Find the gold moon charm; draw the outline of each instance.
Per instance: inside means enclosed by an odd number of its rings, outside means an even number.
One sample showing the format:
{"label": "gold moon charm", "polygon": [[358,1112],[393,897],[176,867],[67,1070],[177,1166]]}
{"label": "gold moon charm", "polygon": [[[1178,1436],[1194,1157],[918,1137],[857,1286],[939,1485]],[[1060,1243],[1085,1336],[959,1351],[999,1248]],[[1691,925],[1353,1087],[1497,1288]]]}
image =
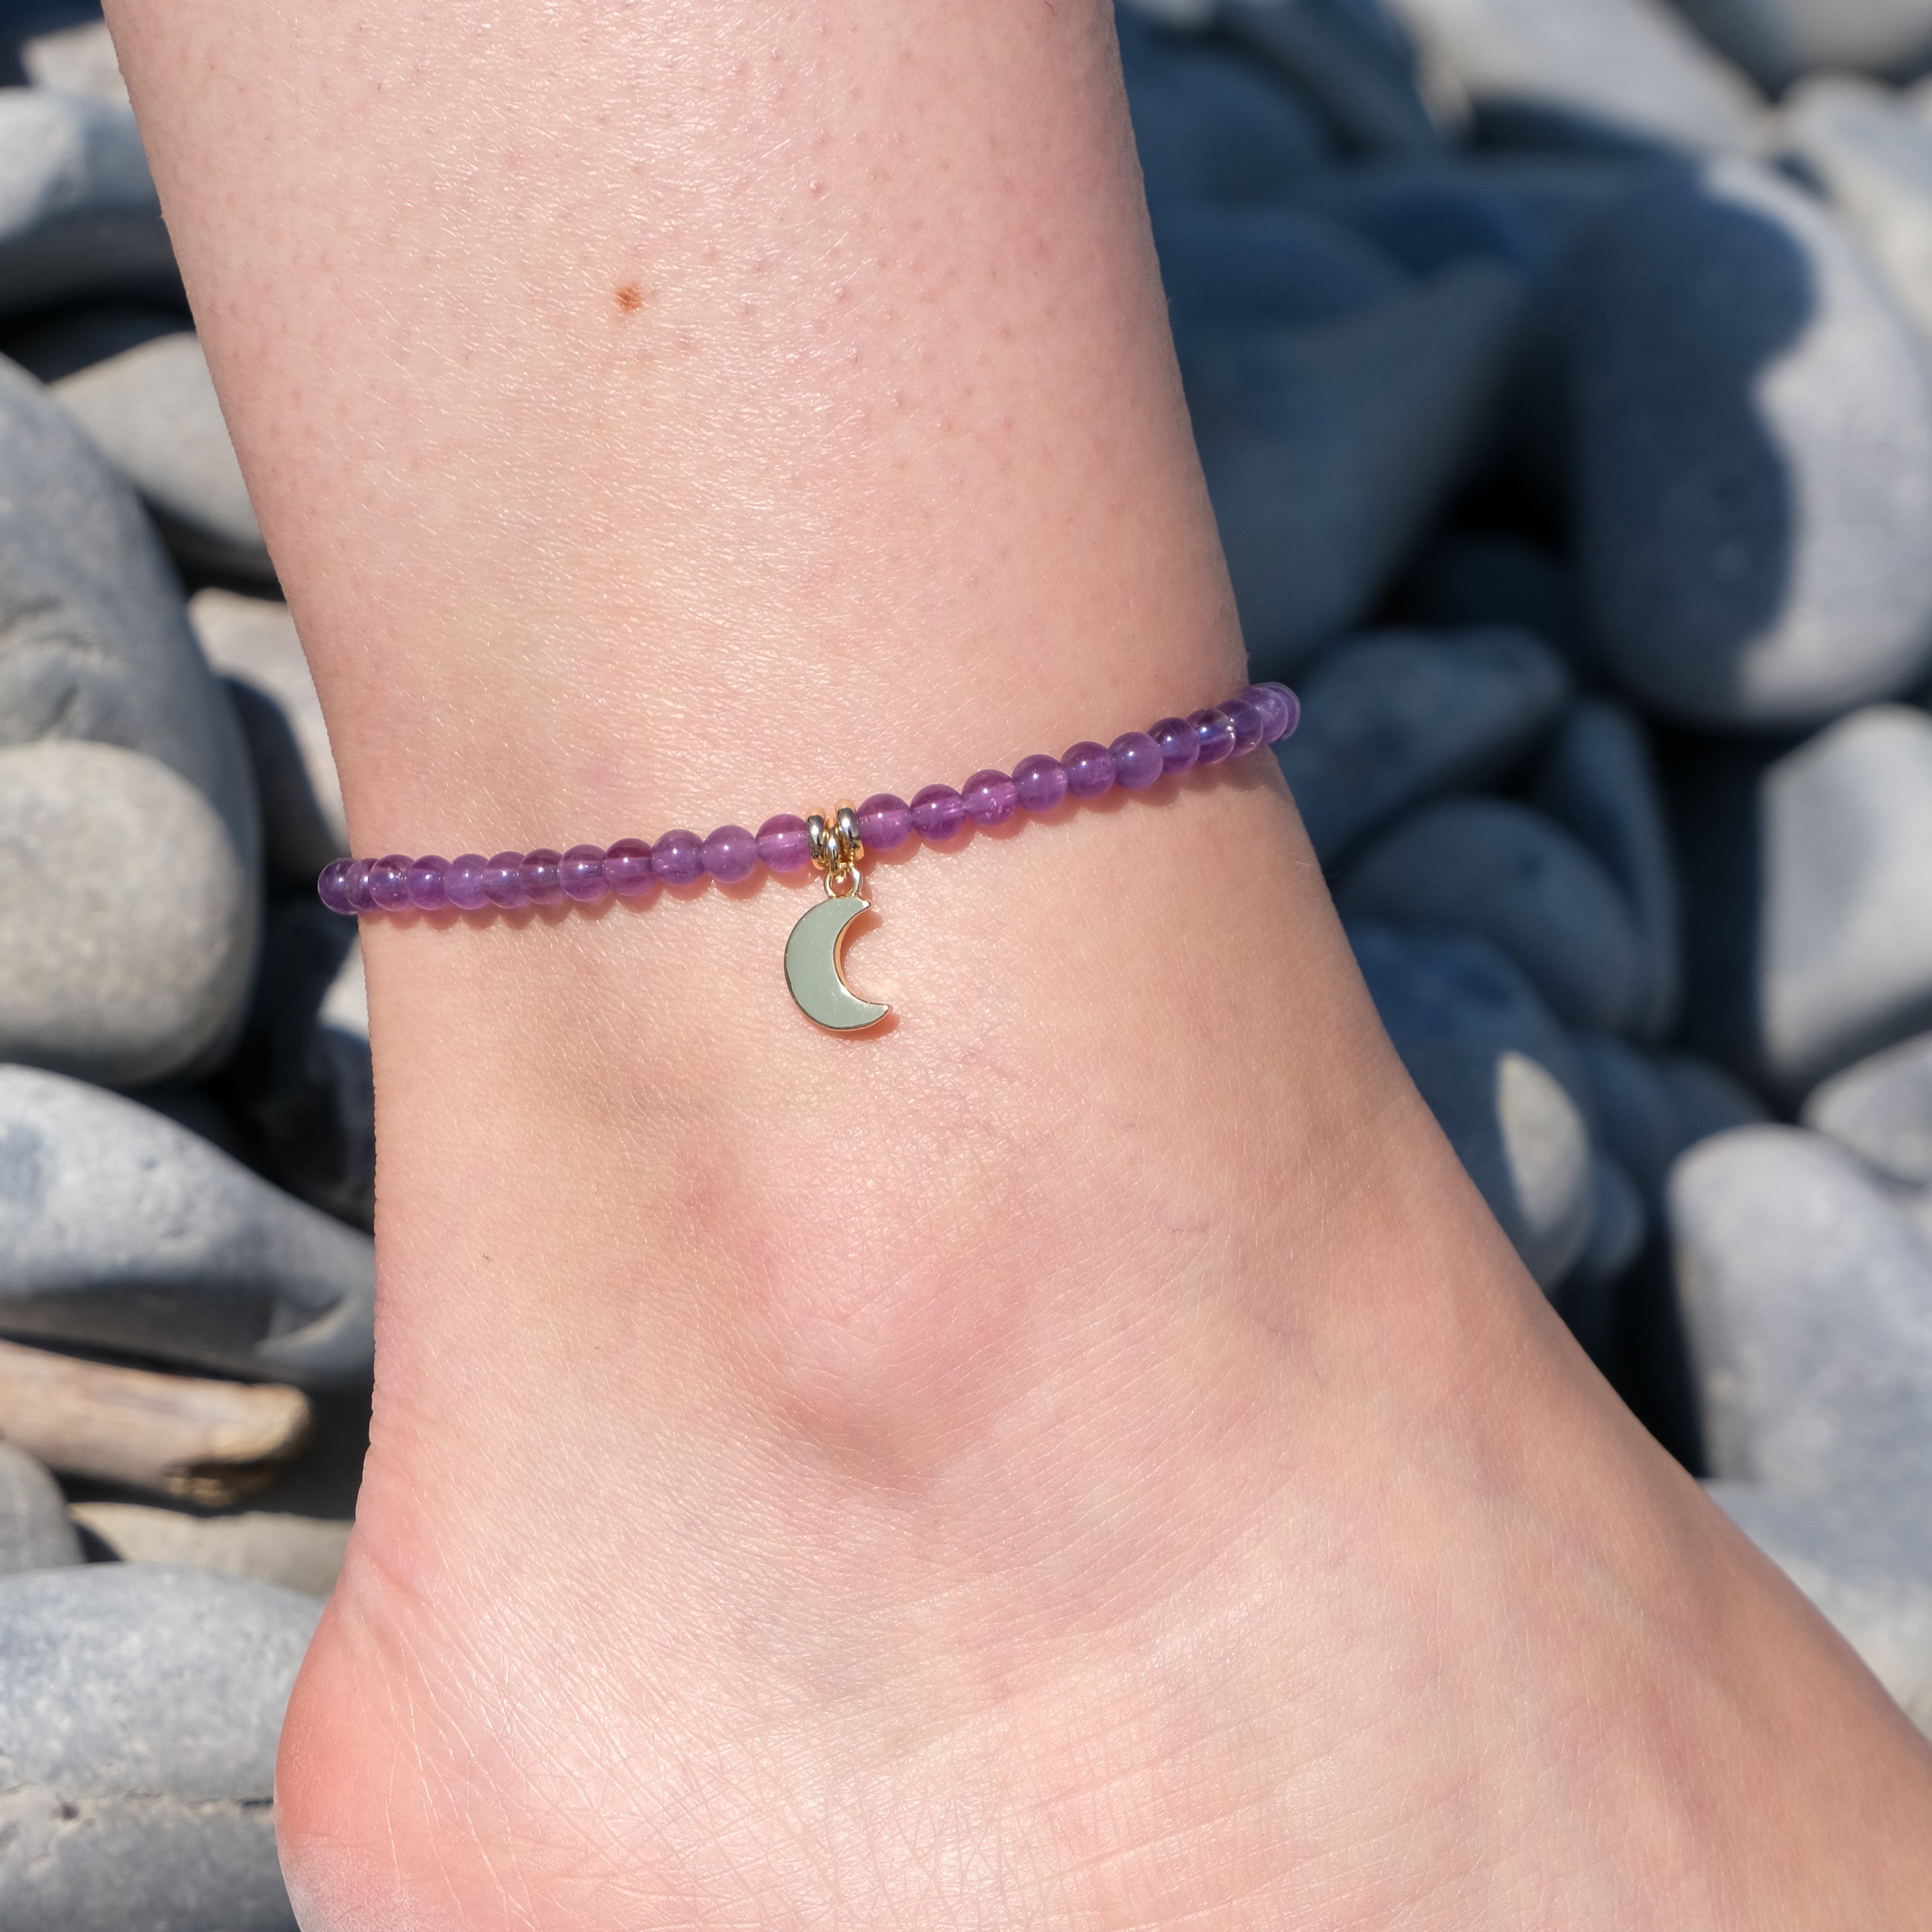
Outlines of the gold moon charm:
{"label": "gold moon charm", "polygon": [[841,970],[842,952],[851,921],[869,909],[868,902],[854,891],[845,896],[828,896],[812,908],[796,922],[786,946],[784,963],[788,984],[795,1001],[808,1017],[828,1030],[851,1033],[873,1025],[887,1014],[888,1006],[861,1000],[844,985]]}

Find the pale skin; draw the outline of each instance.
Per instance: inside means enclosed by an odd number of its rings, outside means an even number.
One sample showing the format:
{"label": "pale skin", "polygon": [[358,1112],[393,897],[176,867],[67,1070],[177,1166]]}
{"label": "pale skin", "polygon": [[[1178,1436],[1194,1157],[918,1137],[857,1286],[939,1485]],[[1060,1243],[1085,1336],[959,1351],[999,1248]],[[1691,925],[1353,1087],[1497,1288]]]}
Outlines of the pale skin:
{"label": "pale skin", "polygon": [[[808,887],[705,891],[650,907],[374,928],[366,937],[380,1116],[379,1393],[349,1565],[296,1689],[278,1778],[283,1856],[305,1932],[751,1928],[1876,1928],[1912,1923],[1932,1883],[1932,1759],[1852,1656],[1628,1418],[1551,1316],[1460,1171],[1378,1029],[1287,795],[1265,758],[1226,776],[874,868],[850,975],[897,1023],[858,1041],[816,1032],[787,998],[780,959]],[[451,852],[739,823],[969,772],[1212,701],[1242,682],[1239,634],[1180,396],[1105,10],[1090,0],[659,0],[659,4],[110,0],[110,11],[221,394],[328,710],[358,852]]]}

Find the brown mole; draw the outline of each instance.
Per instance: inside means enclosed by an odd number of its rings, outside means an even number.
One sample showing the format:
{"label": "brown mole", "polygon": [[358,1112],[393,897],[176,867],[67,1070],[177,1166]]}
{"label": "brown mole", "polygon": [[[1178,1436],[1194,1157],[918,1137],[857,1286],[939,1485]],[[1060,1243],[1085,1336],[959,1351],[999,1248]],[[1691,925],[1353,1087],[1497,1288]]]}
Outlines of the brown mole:
{"label": "brown mole", "polygon": [[627,314],[633,313],[641,306],[644,297],[637,284],[628,283],[620,286],[616,292],[616,299],[620,308]]}

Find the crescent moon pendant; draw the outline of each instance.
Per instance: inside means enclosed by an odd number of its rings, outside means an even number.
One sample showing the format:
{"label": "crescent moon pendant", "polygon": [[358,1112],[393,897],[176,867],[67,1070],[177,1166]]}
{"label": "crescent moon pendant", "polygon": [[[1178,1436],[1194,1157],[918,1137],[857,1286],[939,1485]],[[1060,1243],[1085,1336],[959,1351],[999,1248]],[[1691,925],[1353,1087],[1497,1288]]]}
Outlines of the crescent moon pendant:
{"label": "crescent moon pendant", "polygon": [[842,1032],[858,1031],[874,1024],[886,1016],[889,1006],[860,1000],[844,984],[841,970],[842,952],[851,921],[868,910],[868,902],[856,896],[826,898],[810,908],[796,923],[788,940],[784,959],[787,981],[795,1001],[808,1017],[828,1030]]}

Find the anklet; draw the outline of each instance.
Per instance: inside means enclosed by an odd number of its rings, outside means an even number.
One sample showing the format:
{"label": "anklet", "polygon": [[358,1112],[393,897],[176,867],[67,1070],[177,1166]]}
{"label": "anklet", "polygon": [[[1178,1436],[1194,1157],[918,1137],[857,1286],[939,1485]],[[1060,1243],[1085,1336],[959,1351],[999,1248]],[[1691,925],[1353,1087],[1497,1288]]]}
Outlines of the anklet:
{"label": "anklet", "polygon": [[1020,761],[1010,774],[989,769],[975,772],[961,789],[928,784],[909,804],[888,793],[804,818],[784,813],[767,819],[755,834],[730,824],[701,840],[689,830],[669,831],[653,843],[627,837],[605,848],[591,844],[515,853],[335,860],[321,872],[317,888],[324,905],[343,915],[498,908],[646,896],[660,886],[683,886],[708,878],[728,884],[746,879],[762,866],[779,874],[812,867],[824,876],[826,897],[796,921],[785,949],[787,983],[802,1012],[829,1030],[854,1032],[877,1024],[890,1009],[857,998],[842,981],[842,950],[850,922],[868,909],[857,866],[868,850],[891,851],[915,833],[930,843],[953,838],[968,821],[988,830],[1007,822],[1019,808],[1044,814],[1068,799],[1094,800],[1116,788],[1142,790],[1166,776],[1216,764],[1287,737],[1299,723],[1300,701],[1286,686],[1251,685],[1228,702],[1123,735],[1107,746],[1083,740],[1058,759],[1037,754]]}

